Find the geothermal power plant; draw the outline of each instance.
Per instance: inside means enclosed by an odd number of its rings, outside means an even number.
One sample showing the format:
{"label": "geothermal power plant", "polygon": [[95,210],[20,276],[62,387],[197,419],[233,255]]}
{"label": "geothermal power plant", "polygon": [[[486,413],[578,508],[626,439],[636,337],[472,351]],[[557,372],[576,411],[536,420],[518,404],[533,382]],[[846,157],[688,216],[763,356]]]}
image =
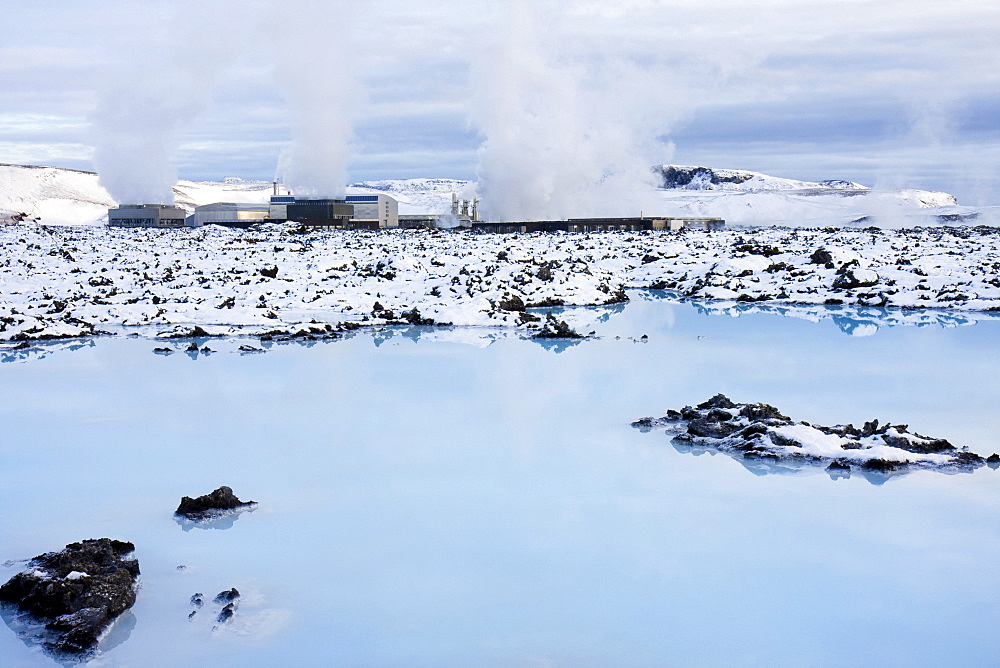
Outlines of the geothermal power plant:
{"label": "geothermal power plant", "polygon": [[582,218],[546,221],[498,222],[478,220],[478,199],[460,201],[456,194],[452,194],[451,212],[446,214],[398,215],[398,201],[386,194],[349,195],[342,199],[328,198],[299,198],[289,193],[281,194],[277,182],[268,203],[216,203],[199,206],[189,215],[181,207],[158,204],[125,204],[108,210],[108,225],[114,227],[176,228],[215,225],[245,228],[255,224],[294,222],[309,227],[346,230],[363,230],[433,228],[455,228],[494,233],[630,231],[698,229],[712,232],[725,226],[724,219],[709,217],[682,217]]}

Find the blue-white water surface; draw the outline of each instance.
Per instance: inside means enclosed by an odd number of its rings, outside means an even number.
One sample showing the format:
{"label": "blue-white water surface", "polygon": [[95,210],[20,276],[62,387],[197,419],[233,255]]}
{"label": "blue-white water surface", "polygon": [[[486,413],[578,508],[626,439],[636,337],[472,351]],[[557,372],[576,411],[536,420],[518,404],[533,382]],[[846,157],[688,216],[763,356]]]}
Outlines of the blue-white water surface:
{"label": "blue-white water surface", "polygon": [[[1000,472],[984,468],[968,475],[919,472],[874,484],[861,475],[834,481],[825,473],[757,476],[726,455],[679,453],[663,433],[634,430],[628,423],[724,393],[737,401],[772,403],[792,418],[823,424],[887,420],[987,455],[1000,449],[1000,324],[881,328],[870,337],[847,337],[832,319],[813,322],[763,313],[734,318],[701,314],[693,307],[636,294],[627,307],[594,311],[597,339],[551,346],[494,331],[415,329],[356,333],[346,340],[273,346],[267,353],[240,355],[241,340],[211,341],[212,355],[155,355],[149,339],[105,338],[0,365],[0,561],[24,559],[84,538],[107,536],[134,541],[142,572],[138,603],[113,627],[94,666],[802,665],[986,665],[1000,657]],[[171,517],[181,495],[201,495],[224,483],[260,506],[207,529],[179,523]],[[215,628],[211,604],[190,619],[192,593],[214,594],[232,586],[244,595],[233,621]],[[53,666],[56,662],[0,624],[0,665]],[[24,564],[0,566],[3,581]]]}

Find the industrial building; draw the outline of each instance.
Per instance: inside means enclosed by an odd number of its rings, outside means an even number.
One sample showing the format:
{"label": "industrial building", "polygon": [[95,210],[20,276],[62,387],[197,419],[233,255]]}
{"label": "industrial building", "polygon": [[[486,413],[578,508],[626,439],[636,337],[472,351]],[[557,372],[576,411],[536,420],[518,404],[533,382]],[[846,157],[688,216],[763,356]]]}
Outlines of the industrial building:
{"label": "industrial building", "polygon": [[398,203],[394,198],[382,193],[377,194],[351,195],[346,196],[346,202],[354,206],[354,213],[351,221],[357,223],[367,223],[374,222],[379,229],[398,228],[400,224],[398,210]]}
{"label": "industrial building", "polygon": [[382,193],[370,195],[350,195],[343,199],[301,199],[289,194],[271,196],[268,210],[268,219],[273,222],[292,221],[311,226],[320,226],[341,229],[382,229],[399,227],[398,204],[395,199]]}
{"label": "industrial building", "polygon": [[141,227],[166,228],[178,228],[186,226],[186,212],[179,207],[155,204],[135,204],[133,205],[123,205],[108,210],[109,226],[134,228]]}
{"label": "industrial building", "polygon": [[644,218],[603,218],[571,219],[563,221],[490,222],[471,222],[472,231],[497,233],[534,232],[596,232],[619,231],[668,230],[696,230],[715,231],[723,228],[726,222],[720,218]]}
{"label": "industrial building", "polygon": [[722,218],[705,217],[573,218],[567,220],[507,222],[483,222],[478,220],[478,198],[461,200],[452,192],[451,213],[414,215],[398,215],[398,201],[384,193],[350,195],[343,199],[316,199],[298,198],[287,192],[280,194],[279,184],[275,181],[273,194],[267,204],[243,203],[215,203],[196,207],[193,213],[185,219],[185,212],[179,207],[153,204],[125,205],[109,210],[109,225],[121,227],[147,227],[176,228],[186,226],[196,227],[213,224],[245,228],[255,224],[271,222],[293,222],[308,226],[353,230],[365,229],[369,230],[411,228],[464,228],[479,232],[505,233],[528,232],[572,232],[583,233],[608,231],[681,230],[702,230],[710,232],[724,228],[726,222]]}
{"label": "industrial building", "polygon": [[362,195],[352,195],[344,199],[312,199],[298,198],[289,194],[274,194],[267,204],[241,203],[214,203],[196,207],[194,213],[188,217],[188,224],[195,227],[210,224],[244,228],[257,223],[291,221],[310,226],[328,227],[338,229],[379,229],[399,227],[398,202],[386,194]]}
{"label": "industrial building", "polygon": [[209,224],[223,225],[233,227],[248,227],[254,224],[267,221],[270,216],[270,206],[265,204],[241,203],[215,203],[196,207],[193,214],[188,217],[190,226],[198,227]]}
{"label": "industrial building", "polygon": [[[321,198],[323,199],[296,199],[292,202],[284,204],[286,215],[285,220],[308,226],[328,227],[338,229],[377,229],[377,224],[353,223],[354,207],[342,199]],[[284,222],[280,219],[274,218],[278,222]]]}

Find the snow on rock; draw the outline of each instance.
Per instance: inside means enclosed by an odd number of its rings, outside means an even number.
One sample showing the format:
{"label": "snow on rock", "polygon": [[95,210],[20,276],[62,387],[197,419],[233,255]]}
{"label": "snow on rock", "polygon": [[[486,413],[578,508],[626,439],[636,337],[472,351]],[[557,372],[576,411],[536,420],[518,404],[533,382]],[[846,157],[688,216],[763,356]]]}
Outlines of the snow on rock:
{"label": "snow on rock", "polygon": [[756,228],[729,230],[721,233],[645,236],[643,250],[651,261],[643,262],[627,273],[629,286],[668,289],[688,298],[729,299],[748,302],[764,301],[787,304],[852,304],[860,306],[1000,310],[1000,229],[987,227],[946,227],[890,230]]}
{"label": "snow on rock", "polygon": [[[695,407],[687,406],[679,410],[669,410],[664,418],[642,418],[632,425],[645,431],[666,426],[668,433],[676,434],[673,441],[680,451],[691,451],[696,447],[712,448],[750,465],[751,470],[767,472],[768,465],[779,465],[795,468],[806,466],[825,466],[833,478],[849,477],[852,468],[877,475],[873,480],[880,483],[889,475],[903,473],[919,468],[950,472],[970,471],[985,465],[988,460],[964,448],[960,449],[943,439],[935,439],[908,432],[906,425],[880,425],[878,420],[867,422],[860,430],[851,424],[828,427],[801,422],[795,423],[776,408],[766,404],[737,404],[720,394]],[[995,453],[988,461],[1000,461]]]}
{"label": "snow on rock", "polygon": [[504,310],[499,303],[517,296],[527,307],[616,303],[624,299],[621,272],[605,267],[603,250],[563,236],[534,235],[528,242],[504,237],[429,231],[354,232],[320,231],[298,234],[288,226],[267,226],[247,232],[212,226],[196,230],[121,229],[97,227],[65,228],[19,225],[0,229],[0,339],[23,341],[97,334],[115,327],[155,326],[166,331],[195,324],[216,335],[235,327],[280,331],[350,321],[372,324],[518,325],[530,321],[521,310]]}
{"label": "snow on rock", "polygon": [[622,303],[628,299],[623,287],[667,289],[681,298],[725,304],[809,305],[935,309],[951,313],[1000,310],[1000,229],[953,227],[913,230],[744,228],[713,233],[685,232],[496,235],[430,230],[356,231],[317,230],[302,234],[288,225],[266,225],[246,231],[220,227],[168,230],[92,227],[62,228],[23,224],[0,227],[0,340],[19,342],[86,336],[129,328],[173,336],[223,336],[248,329],[283,336],[333,336],[345,326],[395,324],[517,327],[534,331],[543,326],[529,308]]}

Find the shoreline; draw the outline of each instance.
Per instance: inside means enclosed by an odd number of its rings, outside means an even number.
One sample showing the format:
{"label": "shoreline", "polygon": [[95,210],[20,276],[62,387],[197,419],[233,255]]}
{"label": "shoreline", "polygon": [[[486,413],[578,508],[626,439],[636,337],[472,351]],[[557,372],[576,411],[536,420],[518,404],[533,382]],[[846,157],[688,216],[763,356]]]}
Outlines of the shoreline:
{"label": "shoreline", "polygon": [[288,225],[238,231],[219,227],[164,232],[18,225],[0,229],[0,341],[14,343],[99,336],[117,328],[227,327],[240,330],[297,330],[311,326],[352,327],[412,324],[513,328],[530,335],[547,307],[609,305],[629,300],[624,290],[665,289],[675,298],[716,310],[798,310],[834,306],[850,309],[881,308],[904,319],[915,313],[973,318],[1000,311],[1000,251],[993,246],[1000,238],[1000,229],[981,226],[892,229],[731,228],[720,232],[625,232],[495,235],[427,231],[290,233]]}

